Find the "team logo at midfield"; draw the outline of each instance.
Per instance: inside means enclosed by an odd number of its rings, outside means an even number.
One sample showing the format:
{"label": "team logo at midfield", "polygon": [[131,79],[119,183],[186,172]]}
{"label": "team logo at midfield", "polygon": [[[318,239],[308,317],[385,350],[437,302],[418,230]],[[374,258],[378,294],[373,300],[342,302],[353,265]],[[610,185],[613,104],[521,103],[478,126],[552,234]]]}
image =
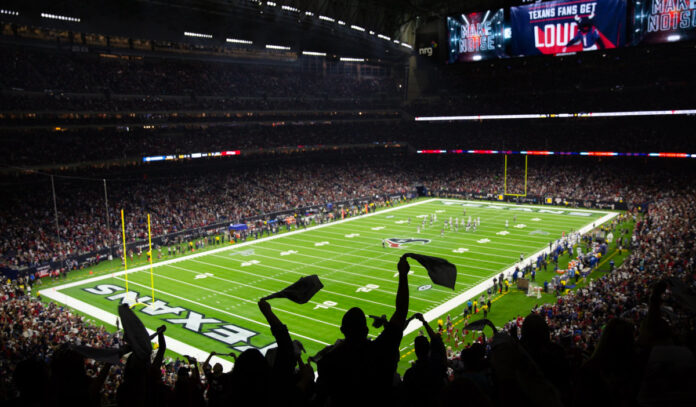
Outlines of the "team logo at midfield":
{"label": "team logo at midfield", "polygon": [[426,244],[431,242],[431,239],[413,238],[389,238],[385,240],[388,245],[393,248],[403,247],[407,246],[411,244]]}

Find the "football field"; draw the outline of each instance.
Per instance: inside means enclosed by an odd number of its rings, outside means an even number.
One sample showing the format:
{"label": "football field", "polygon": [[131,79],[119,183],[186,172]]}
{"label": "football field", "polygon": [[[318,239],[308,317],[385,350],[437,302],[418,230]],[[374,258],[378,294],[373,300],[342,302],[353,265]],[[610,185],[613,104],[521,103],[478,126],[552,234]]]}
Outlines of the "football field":
{"label": "football field", "polygon": [[[441,199],[427,199],[356,217],[279,234],[156,263],[153,268],[154,298],[153,303],[150,268],[146,267],[90,278],[41,291],[41,295],[50,298],[110,324],[115,325],[118,303],[138,303],[133,308],[148,329],[153,330],[165,323],[168,348],[180,354],[194,355],[201,360],[212,350],[219,353],[240,352],[251,347],[263,350],[274,346],[274,340],[257,304],[258,299],[284,288],[303,276],[317,273],[324,286],[308,304],[298,305],[284,298],[269,301],[281,321],[287,325],[292,337],[302,342],[310,356],[343,336],[339,329],[343,314],[351,307],[360,306],[366,314],[390,316],[394,309],[398,259],[404,252],[414,252],[446,258],[458,268],[455,291],[432,284],[425,270],[411,259],[409,315],[421,311],[429,321],[453,309],[458,313],[462,303],[489,286],[489,280],[519,263],[520,255],[529,258],[548,248],[549,244],[570,231],[586,231],[616,216],[616,212]],[[477,231],[445,227],[445,222],[467,223],[470,216],[472,221],[481,218]],[[232,358],[214,358],[229,367]],[[378,334],[380,330],[370,327],[370,335]],[[411,332],[417,327],[409,326],[406,332]]]}

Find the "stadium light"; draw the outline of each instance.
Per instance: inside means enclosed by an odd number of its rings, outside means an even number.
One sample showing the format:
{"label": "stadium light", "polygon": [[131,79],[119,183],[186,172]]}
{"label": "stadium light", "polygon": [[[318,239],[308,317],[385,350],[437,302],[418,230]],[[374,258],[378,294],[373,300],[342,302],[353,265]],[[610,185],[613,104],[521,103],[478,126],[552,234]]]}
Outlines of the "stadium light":
{"label": "stadium light", "polygon": [[391,38],[387,36],[382,34],[378,34],[377,37],[383,39],[387,41],[391,41]]}
{"label": "stadium light", "polygon": [[676,34],[672,35],[670,35],[667,37],[667,41],[670,42],[675,42],[680,40],[681,39],[680,35]]}
{"label": "stadium light", "polygon": [[363,62],[366,60],[363,58],[358,58],[346,57],[342,57],[341,56],[340,61],[347,62]]}
{"label": "stadium light", "polygon": [[370,35],[375,35],[375,32],[371,30],[369,32]]}
{"label": "stadium light", "polygon": [[76,22],[80,22],[81,20],[80,18],[67,16],[58,15],[47,13],[41,13],[41,17],[43,18],[60,20],[65,21]]}
{"label": "stadium light", "polygon": [[11,10],[0,9],[0,14],[4,14],[14,16],[18,16],[20,12]]}
{"label": "stadium light", "polygon": [[252,45],[253,43],[253,41],[247,40],[230,38],[226,38],[226,42],[231,43],[241,44]]}
{"label": "stadium light", "polygon": [[350,27],[351,29],[363,32],[365,32],[365,28],[355,25],[351,25]]}
{"label": "stadium light", "polygon": [[305,11],[305,15],[308,16],[314,16],[314,13],[310,11]]}
{"label": "stadium light", "polygon": [[696,115],[696,109],[686,109],[682,110],[667,110],[645,111],[602,112],[567,113],[527,114],[487,115],[451,116],[440,116],[416,117],[414,121],[469,121],[492,120],[529,119],[558,118],[583,118],[606,117],[624,117],[647,116],[680,115]]}
{"label": "stadium light", "polygon": [[172,155],[148,156],[142,157],[142,162],[147,162],[168,161],[172,160],[174,161],[186,159],[193,159],[211,157],[218,157],[237,156],[241,155],[241,150],[228,150],[226,151],[209,152],[182,154]]}
{"label": "stadium light", "polygon": [[299,13],[300,11],[300,10],[294,7],[289,6],[285,5],[283,5],[280,7],[284,10]]}
{"label": "stadium light", "polygon": [[413,49],[413,47],[409,44],[401,42],[403,43],[399,44],[404,47],[409,49]]}
{"label": "stadium light", "polygon": [[392,41],[396,44],[400,44],[400,41],[395,39],[395,40]]}
{"label": "stadium light", "polygon": [[267,1],[266,3],[268,6],[275,7],[277,4],[276,3],[271,1]]}
{"label": "stadium light", "polygon": [[192,32],[184,32],[184,35],[190,37],[194,37],[212,39],[213,37],[213,36],[209,34],[200,33]]}
{"label": "stadium light", "polygon": [[345,25],[347,24],[343,21],[342,20],[338,20],[338,22],[336,22],[340,25]]}
{"label": "stadium light", "polygon": [[326,16],[320,15],[319,18],[321,20],[332,22],[335,22],[335,19]]}
{"label": "stadium light", "polygon": [[321,56],[325,57],[326,55],[327,54],[323,52],[307,51],[302,51],[302,55],[315,56]]}
{"label": "stadium light", "polygon": [[504,155],[551,156],[555,155],[568,156],[599,157],[641,157],[664,158],[696,158],[696,154],[679,152],[622,152],[600,151],[584,151],[578,152],[560,151],[562,152],[525,150],[520,151],[510,150],[472,150],[456,149],[452,150],[438,149],[425,149],[416,151],[417,154],[463,154],[486,155],[492,155],[499,154]]}
{"label": "stadium light", "polygon": [[482,58],[482,56],[480,55],[474,55],[472,59],[475,61],[480,61]]}
{"label": "stadium light", "polygon": [[278,45],[266,44],[265,47],[266,49],[285,50],[289,50],[292,49],[288,46],[282,46]]}

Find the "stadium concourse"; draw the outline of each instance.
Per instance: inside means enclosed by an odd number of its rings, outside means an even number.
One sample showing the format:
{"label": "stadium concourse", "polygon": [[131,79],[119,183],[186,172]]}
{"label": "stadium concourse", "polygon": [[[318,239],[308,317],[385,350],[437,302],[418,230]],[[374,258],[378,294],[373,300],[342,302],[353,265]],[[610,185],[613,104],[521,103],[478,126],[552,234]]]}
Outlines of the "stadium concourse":
{"label": "stadium concourse", "polygon": [[[62,2],[8,0],[0,10],[0,367],[0,404],[10,406],[351,406],[696,406],[696,190],[694,186],[696,85],[693,28],[642,34],[640,1],[610,1],[623,11],[614,48],[589,44],[601,27],[590,28],[574,51],[547,56],[510,57],[520,32],[509,28],[509,10],[474,10],[470,7],[552,7],[556,2],[458,2],[349,0]],[[535,299],[516,287],[517,266],[528,266],[545,279],[571,281],[570,268],[543,271],[531,263],[579,235],[578,229],[589,233],[568,251],[568,261],[581,260],[580,248],[597,263],[572,290],[559,284]],[[323,274],[324,294],[344,283],[341,304],[327,300],[314,309],[328,318],[257,297],[289,282],[281,274],[311,274]],[[417,264],[399,260],[402,242],[432,242],[427,249],[467,263],[452,292],[418,282]],[[467,55],[445,28],[447,14],[464,20],[474,33],[495,30],[496,49]],[[473,322],[473,338],[454,350],[445,347],[452,336],[431,317],[450,305],[457,322]],[[115,320],[116,301],[129,295],[161,312],[163,326],[149,339],[132,334],[158,328],[145,316],[143,303],[131,306],[144,325],[130,318]],[[149,213],[158,274],[157,289],[151,275],[131,273],[130,290],[122,259],[145,270]],[[462,317],[463,296],[495,280],[501,302],[482,304],[486,289],[471,296],[484,311]],[[187,334],[212,337],[217,335],[216,349],[185,343]],[[177,343],[210,355],[198,360],[175,352]],[[559,17],[567,27],[595,16],[573,13]],[[585,9],[599,7],[606,21],[606,0],[577,0]],[[448,211],[456,216],[425,230],[426,221]],[[389,310],[368,327],[364,309]],[[103,319],[74,306],[88,297]],[[617,231],[611,254],[596,238]],[[422,121],[423,116],[466,115],[466,120]],[[47,289],[73,300],[72,306],[48,298]],[[301,227],[330,236],[315,243]],[[258,332],[234,324],[233,316],[255,324]],[[498,213],[474,222],[468,220],[476,211]],[[181,300],[204,308],[178,308],[171,299]],[[524,302],[502,295],[503,283]],[[391,238],[392,229],[421,235]],[[252,264],[249,252],[264,260]]]}

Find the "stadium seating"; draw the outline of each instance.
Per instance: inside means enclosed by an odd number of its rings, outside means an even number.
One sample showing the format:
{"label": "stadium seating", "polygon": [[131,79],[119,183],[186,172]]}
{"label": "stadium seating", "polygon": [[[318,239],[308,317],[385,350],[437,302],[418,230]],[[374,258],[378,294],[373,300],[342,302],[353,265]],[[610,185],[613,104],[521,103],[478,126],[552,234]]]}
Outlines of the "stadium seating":
{"label": "stadium seating", "polygon": [[[548,403],[571,405],[612,402],[631,405],[670,397],[681,400],[692,400],[693,392],[689,387],[694,374],[692,368],[685,372],[678,368],[680,354],[692,343],[690,324],[694,316],[687,297],[668,294],[692,282],[694,190],[686,190],[655,200],[645,218],[636,225],[633,255],[617,270],[575,293],[559,297],[558,303],[536,307],[530,317],[512,322],[489,340],[483,339],[449,358],[447,365],[417,377],[417,383],[434,385],[431,401],[453,402],[465,393],[468,400],[484,401],[489,405],[537,405]],[[122,340],[120,334],[111,334],[85,323],[83,319],[53,304],[45,305],[28,294],[28,279],[4,283],[0,291],[0,333],[2,344],[1,364],[3,396],[13,399],[14,391],[19,390],[15,403],[45,402],[61,404],[65,401],[90,399],[89,386],[59,387],[58,382],[68,360],[72,360],[72,380],[94,381],[103,387],[100,397],[107,403],[133,401],[136,395],[120,388],[133,375],[143,374],[126,364],[126,369],[86,361],[60,344],[88,344],[95,347],[115,346]],[[151,379],[149,399],[161,405],[201,405],[206,386],[217,385],[214,392],[209,386],[206,394],[211,405],[231,397],[251,397],[264,404],[263,391],[279,391],[296,405],[310,405],[317,391],[324,397],[336,397],[332,390],[308,385],[313,377],[310,365],[300,366],[299,375],[287,381],[255,375],[255,393],[235,391],[243,380],[239,375],[251,362],[240,356],[234,370],[224,376],[208,376],[205,386],[195,374],[189,384],[182,382],[188,375],[188,370],[181,370],[186,361],[166,361]],[[391,393],[391,400],[408,405],[409,388],[378,388]],[[173,401],[183,393],[190,397],[188,402]],[[443,346],[442,342],[433,337],[433,346]],[[662,297],[667,286],[673,291]],[[525,375],[509,374],[525,370]],[[503,385],[507,391],[494,391]],[[693,358],[685,364],[693,367]]]}

